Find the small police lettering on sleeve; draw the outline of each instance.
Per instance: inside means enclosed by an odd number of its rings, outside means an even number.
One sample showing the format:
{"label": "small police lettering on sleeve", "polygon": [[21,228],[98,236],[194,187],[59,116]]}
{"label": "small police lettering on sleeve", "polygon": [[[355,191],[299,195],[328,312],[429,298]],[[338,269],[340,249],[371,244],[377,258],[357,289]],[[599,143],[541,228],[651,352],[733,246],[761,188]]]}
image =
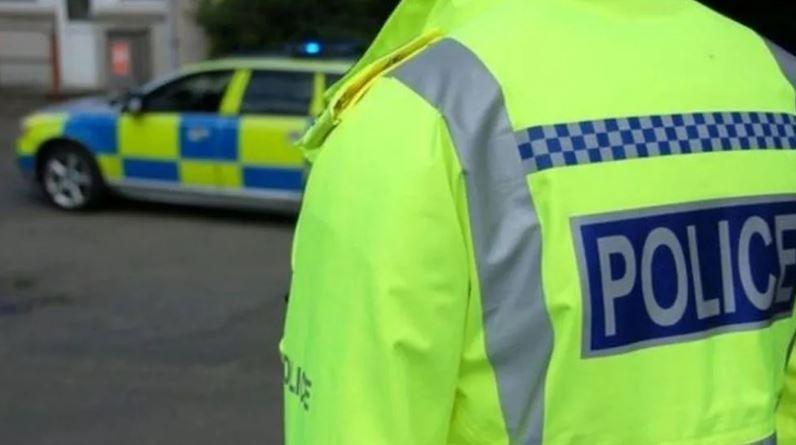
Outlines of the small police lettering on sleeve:
{"label": "small police lettering on sleeve", "polygon": [[301,366],[297,366],[286,354],[282,354],[282,358],[284,374],[284,385],[289,394],[296,396],[305,411],[310,411],[310,403],[312,395],[312,382],[309,378],[307,372]]}
{"label": "small police lettering on sleeve", "polygon": [[588,357],[611,355],[664,344],[689,341],[733,331],[761,329],[792,315],[796,282],[796,195],[714,201],[577,218],[573,219],[572,224],[579,264],[584,303],[583,356]]}

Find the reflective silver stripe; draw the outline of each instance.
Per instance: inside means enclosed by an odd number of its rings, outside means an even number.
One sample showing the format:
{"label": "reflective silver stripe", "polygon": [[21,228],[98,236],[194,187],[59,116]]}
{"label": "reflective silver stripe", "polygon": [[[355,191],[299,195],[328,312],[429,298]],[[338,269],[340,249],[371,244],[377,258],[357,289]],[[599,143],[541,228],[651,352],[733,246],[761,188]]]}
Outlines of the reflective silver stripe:
{"label": "reflective silver stripe", "polygon": [[777,445],[777,438],[776,434],[760,441],[749,444],[750,445]]}
{"label": "reflective silver stripe", "polygon": [[796,57],[795,57],[787,51],[769,40],[765,39],[766,44],[768,45],[783,72],[795,89],[796,87]]}
{"label": "reflective silver stripe", "polygon": [[542,443],[546,376],[553,348],[553,331],[543,294],[541,264],[542,242],[538,218],[533,204],[500,86],[478,57],[458,42],[449,39],[442,41],[396,70],[392,75],[438,109],[445,119],[465,174],[472,234],[482,297],[487,354],[495,371],[503,413],[512,444],[535,445]]}

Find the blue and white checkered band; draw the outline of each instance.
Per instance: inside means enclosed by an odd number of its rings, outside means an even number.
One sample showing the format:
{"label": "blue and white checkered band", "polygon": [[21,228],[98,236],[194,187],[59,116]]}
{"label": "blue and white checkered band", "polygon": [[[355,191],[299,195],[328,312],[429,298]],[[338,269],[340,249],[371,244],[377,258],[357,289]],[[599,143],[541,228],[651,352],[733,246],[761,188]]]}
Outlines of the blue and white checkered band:
{"label": "blue and white checkered band", "polygon": [[553,168],[638,158],[720,151],[768,149],[796,149],[796,116],[790,114],[755,112],[718,112],[704,113],[622,118],[532,127],[516,133],[521,157],[529,174]]}

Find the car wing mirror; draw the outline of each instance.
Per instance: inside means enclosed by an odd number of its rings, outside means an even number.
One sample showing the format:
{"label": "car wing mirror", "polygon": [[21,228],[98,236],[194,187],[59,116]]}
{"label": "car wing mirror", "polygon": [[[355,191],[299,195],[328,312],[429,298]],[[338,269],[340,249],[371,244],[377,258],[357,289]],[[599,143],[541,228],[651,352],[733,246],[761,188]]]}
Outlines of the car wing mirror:
{"label": "car wing mirror", "polygon": [[142,96],[134,94],[127,98],[124,107],[124,111],[131,114],[141,114],[144,110],[144,101]]}

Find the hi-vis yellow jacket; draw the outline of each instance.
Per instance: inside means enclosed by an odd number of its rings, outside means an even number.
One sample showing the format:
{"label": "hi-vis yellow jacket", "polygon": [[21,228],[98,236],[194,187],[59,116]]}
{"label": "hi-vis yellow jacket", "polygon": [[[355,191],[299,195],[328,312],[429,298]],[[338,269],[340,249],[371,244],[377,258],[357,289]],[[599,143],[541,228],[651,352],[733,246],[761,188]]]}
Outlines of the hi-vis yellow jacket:
{"label": "hi-vis yellow jacket", "polygon": [[755,33],[690,0],[404,0],[358,67],[327,95],[331,104],[302,142],[313,167],[294,245],[294,278],[281,350],[285,367],[286,438],[289,445],[729,445],[796,444],[796,386],[785,378],[796,326],[793,316],[796,256],[796,59]]}

